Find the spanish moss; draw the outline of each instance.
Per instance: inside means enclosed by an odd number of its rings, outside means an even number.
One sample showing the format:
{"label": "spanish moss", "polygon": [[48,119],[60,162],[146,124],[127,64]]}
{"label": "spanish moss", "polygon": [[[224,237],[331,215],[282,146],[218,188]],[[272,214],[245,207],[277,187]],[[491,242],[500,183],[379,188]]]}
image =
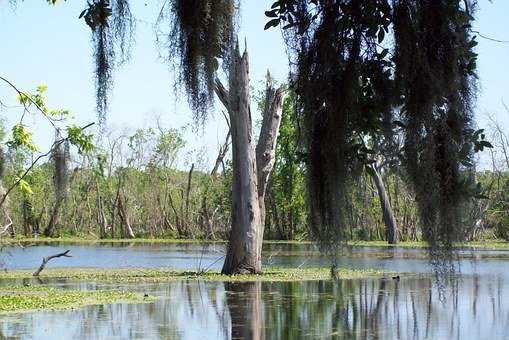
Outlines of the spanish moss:
{"label": "spanish moss", "polygon": [[[449,0],[436,1],[418,0],[376,1],[354,0],[295,0],[276,3],[267,15],[285,23],[285,37],[291,53],[292,69],[292,83],[297,94],[298,111],[302,118],[307,136],[310,215],[311,230],[322,247],[332,249],[341,243],[347,219],[345,208],[350,184],[364,166],[369,166],[374,152],[365,142],[371,140],[384,141],[376,151],[388,157],[399,157],[406,168],[421,212],[421,226],[423,237],[429,242],[432,261],[438,271],[452,271],[453,244],[464,239],[463,214],[464,206],[474,194],[472,159],[477,137],[473,124],[472,104],[476,96],[476,54],[472,51],[476,44],[470,33],[474,5],[471,1]],[[405,142],[402,154],[398,154],[393,137],[398,133],[403,133]]]}
{"label": "spanish moss", "polygon": [[89,2],[88,7],[80,15],[85,21],[92,31],[92,41],[95,63],[96,107],[100,123],[103,124],[108,110],[108,101],[112,86],[112,77],[115,67],[120,65],[129,59],[134,35],[134,19],[131,13],[128,0],[115,0],[112,5],[109,0],[94,0],[93,2]]}
{"label": "spanish moss", "polygon": [[122,64],[130,60],[131,52],[134,43],[135,29],[135,21],[130,8],[129,0],[114,0],[112,10],[113,25],[112,26],[113,34],[118,46],[119,58],[119,64]]}
{"label": "spanish moss", "polygon": [[468,30],[473,19],[470,12],[473,8],[462,8],[459,1],[420,1],[400,0],[395,3],[395,21],[396,83],[402,94],[402,114],[405,126],[404,156],[408,174],[413,184],[420,211],[423,237],[429,243],[433,265],[446,271],[452,271],[453,243],[464,240],[464,233],[462,213],[469,197],[468,192],[471,185],[470,174],[473,170],[472,159],[474,151],[472,145],[473,123],[472,102],[476,95],[475,54],[471,51],[475,43]]}
{"label": "spanish moss", "polygon": [[[390,112],[390,104],[385,100],[389,73],[386,69],[386,62],[377,49],[376,44],[378,30],[373,30],[373,25],[379,25],[383,29],[390,8],[383,8],[383,15],[374,23],[365,19],[372,17],[375,9],[370,5],[371,1],[319,1],[317,5],[308,5],[306,1],[300,1],[293,16],[298,23],[286,37],[288,44],[296,57],[293,66],[293,85],[297,94],[298,110],[303,119],[307,136],[309,180],[310,223],[311,229],[322,250],[331,254],[336,254],[343,240],[347,222],[346,206],[349,189],[350,177],[360,173],[368,150],[363,146],[362,139],[364,134],[377,132],[380,127],[380,114]],[[308,13],[316,13],[312,17]]]}
{"label": "spanish moss", "polygon": [[197,122],[203,122],[212,104],[213,96],[213,85],[221,59],[227,60],[232,46],[235,27],[235,15],[238,5],[236,0],[174,0],[161,10],[158,20],[158,25],[169,22],[171,27],[170,32],[166,37],[165,41],[170,61],[177,61],[177,83],[182,84],[186,92],[191,109]]}
{"label": "spanish moss", "polygon": [[56,200],[59,201],[63,200],[66,196],[69,178],[68,170],[69,150],[69,144],[66,140],[65,142],[57,142],[52,150],[51,158],[53,162],[54,168],[54,175],[53,179],[55,191]]}

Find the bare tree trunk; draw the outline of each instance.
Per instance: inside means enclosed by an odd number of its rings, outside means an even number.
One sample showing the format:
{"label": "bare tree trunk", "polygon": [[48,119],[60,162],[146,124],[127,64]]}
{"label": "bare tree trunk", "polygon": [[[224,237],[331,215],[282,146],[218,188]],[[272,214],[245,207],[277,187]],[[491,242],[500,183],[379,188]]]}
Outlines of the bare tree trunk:
{"label": "bare tree trunk", "polygon": [[43,232],[44,236],[49,237],[53,236],[55,227],[57,225],[60,208],[63,202],[63,197],[57,197],[56,201],[51,212],[50,218],[48,224],[44,230]]}
{"label": "bare tree trunk", "polygon": [[132,229],[128,215],[123,202],[123,198],[121,194],[118,198],[118,214],[121,221],[122,227],[123,225],[123,235],[129,238],[134,238],[135,236]]}
{"label": "bare tree trunk", "polygon": [[[9,211],[10,211],[10,202],[9,197],[6,196],[4,200],[3,205],[0,205],[0,207],[7,222],[3,227],[1,232],[0,230],[0,236],[4,233],[8,231],[10,232],[10,237],[15,237],[15,231],[12,219],[11,219]],[[2,182],[1,169],[0,172],[0,195],[5,195],[6,191],[3,186]],[[4,162],[3,161],[2,155],[0,155],[0,162]],[[0,148],[0,152],[2,152],[1,150]]]}
{"label": "bare tree trunk", "polygon": [[110,213],[111,227],[111,238],[114,239],[115,237],[115,221],[115,214],[116,210],[117,200],[116,198],[110,198],[110,205],[111,209]]}
{"label": "bare tree trunk", "polygon": [[101,239],[106,238],[107,221],[106,216],[104,212],[102,201],[102,198],[98,191],[97,196],[97,203],[98,215],[97,217],[100,230],[99,231],[100,237]]}
{"label": "bare tree trunk", "polygon": [[214,233],[212,219],[212,217],[210,213],[207,201],[208,197],[208,193],[206,191],[203,196],[202,202],[201,213],[201,219],[202,229],[205,233],[205,238],[208,239],[213,239],[215,238]]}
{"label": "bare tree trunk", "polygon": [[222,147],[221,146],[214,166],[210,174],[212,178],[216,178],[219,167],[223,162],[224,158],[226,155],[229,149],[231,133],[231,131],[229,128],[225,142]]}
{"label": "bare tree trunk", "polygon": [[[247,50],[241,55],[237,45],[232,57],[229,73],[229,93],[217,79],[216,83],[216,93],[228,110],[231,125],[233,181],[232,186],[232,222],[227,253],[222,271],[224,274],[247,273],[261,273],[261,254],[263,238],[265,212],[264,199],[267,182],[274,163],[274,153],[281,115],[283,89],[274,90],[270,81],[268,82],[266,111],[264,115],[259,143],[255,154],[250,105],[249,71]],[[261,158],[257,162],[257,154]]]}
{"label": "bare tree trunk", "polygon": [[185,198],[185,217],[187,226],[191,225],[189,215],[189,203],[192,180],[192,177],[194,169],[194,164],[193,162],[189,171],[188,175],[186,191]]}
{"label": "bare tree trunk", "polygon": [[275,152],[277,144],[277,140],[282,114],[282,108],[284,96],[284,91],[282,87],[275,89],[269,72],[267,72],[267,79],[265,101],[265,105],[259,139],[256,148],[257,176],[258,178],[258,191],[262,225],[265,226],[265,195],[269,177],[272,171],[275,161]]}
{"label": "bare tree trunk", "polygon": [[385,225],[386,233],[386,238],[389,244],[397,244],[397,225],[392,209],[389,198],[386,191],[383,181],[379,172],[376,166],[371,166],[370,174],[376,186],[380,202],[383,215],[383,220]]}
{"label": "bare tree trunk", "polygon": [[252,123],[250,107],[249,71],[247,51],[241,56],[237,45],[232,58],[229,74],[229,84],[230,92],[228,97],[228,112],[230,117],[232,140],[232,162],[233,172],[232,195],[232,225],[227,253],[223,267],[222,272],[226,274],[243,273],[256,273],[261,272],[261,250],[263,234],[263,228],[260,210],[258,191],[256,159],[254,147],[254,140],[252,132]]}

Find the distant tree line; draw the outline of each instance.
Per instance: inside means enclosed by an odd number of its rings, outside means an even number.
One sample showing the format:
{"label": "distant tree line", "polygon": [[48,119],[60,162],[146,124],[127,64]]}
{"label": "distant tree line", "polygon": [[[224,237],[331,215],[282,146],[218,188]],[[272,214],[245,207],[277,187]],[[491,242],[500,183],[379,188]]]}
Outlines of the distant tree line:
{"label": "distant tree line", "polygon": [[[64,146],[43,163],[35,165],[25,178],[9,195],[9,203],[1,213],[4,222],[7,208],[12,225],[1,229],[2,236],[68,236],[110,238],[156,237],[217,240],[228,238],[231,222],[231,192],[232,170],[229,154],[229,133],[225,142],[219,149],[211,169],[207,169],[199,154],[183,160],[189,148],[184,139],[182,130],[154,126],[129,133],[105,130],[94,142],[94,148],[82,153],[71,152]],[[307,168],[302,149],[299,127],[293,109],[294,99],[292,94],[285,99],[273,173],[269,181],[265,198],[266,214],[264,239],[280,240],[309,240],[306,174]],[[509,162],[507,156],[509,141],[504,131],[494,121],[489,130],[494,147],[491,153],[491,169],[477,172],[477,179],[484,186],[483,199],[472,200],[464,221],[470,240],[502,238],[509,241]],[[372,173],[366,170],[360,176],[353,178],[345,208],[348,213],[347,240],[388,240],[387,226],[381,206],[381,197]],[[378,170],[395,220],[397,241],[414,241],[422,239],[414,193],[404,168],[390,164],[383,164]],[[28,147],[11,145],[3,151],[3,186],[8,187],[18,179],[20,174],[33,160],[35,152]]]}

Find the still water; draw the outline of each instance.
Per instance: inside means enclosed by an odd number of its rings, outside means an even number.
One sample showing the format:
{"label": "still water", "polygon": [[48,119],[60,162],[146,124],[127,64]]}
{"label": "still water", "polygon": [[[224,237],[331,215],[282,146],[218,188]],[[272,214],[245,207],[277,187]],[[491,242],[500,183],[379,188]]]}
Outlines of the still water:
{"label": "still water", "polygon": [[[443,290],[439,290],[431,276],[410,274],[401,276],[399,281],[390,278],[358,280],[273,283],[269,282],[233,283],[189,281],[144,285],[128,285],[122,288],[147,293],[158,298],[154,302],[139,304],[119,304],[92,306],[76,310],[40,312],[0,316],[0,339],[24,338],[31,339],[332,339],[509,339],[509,251],[465,251],[460,262],[462,275]],[[114,244],[93,246],[58,245],[3,249],[9,254],[4,261],[5,268],[35,268],[40,262],[41,257],[63,249],[71,249],[72,259],[57,259],[49,266],[72,267],[165,267],[195,269],[202,267],[220,268],[221,261],[214,263],[224,252],[223,244],[127,245]],[[355,248],[341,256],[342,265],[357,268],[368,267],[416,273],[430,273],[423,251],[397,248]],[[264,246],[265,265],[286,266],[308,266],[327,265],[327,259],[320,257],[312,245],[288,245],[273,244]],[[69,282],[65,280],[54,280],[45,283],[65,288],[93,289],[110,287],[104,284]]]}

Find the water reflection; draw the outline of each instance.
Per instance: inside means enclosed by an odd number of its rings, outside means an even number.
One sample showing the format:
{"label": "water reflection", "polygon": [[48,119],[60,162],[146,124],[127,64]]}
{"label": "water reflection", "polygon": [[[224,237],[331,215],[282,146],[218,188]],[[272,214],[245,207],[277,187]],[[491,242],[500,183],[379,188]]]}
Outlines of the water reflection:
{"label": "water reflection", "polygon": [[422,277],[403,278],[399,281],[374,279],[361,281],[264,283],[259,282],[239,283],[183,282],[130,288],[148,292],[161,298],[152,303],[138,304],[119,304],[89,307],[75,311],[41,312],[0,317],[0,338],[61,339],[97,339],[101,338],[136,339],[295,339],[303,338],[384,339],[505,339],[509,328],[509,307],[503,303],[509,299],[509,286],[501,277],[486,277],[472,276],[458,280],[445,291],[446,302],[442,303],[432,278]]}

